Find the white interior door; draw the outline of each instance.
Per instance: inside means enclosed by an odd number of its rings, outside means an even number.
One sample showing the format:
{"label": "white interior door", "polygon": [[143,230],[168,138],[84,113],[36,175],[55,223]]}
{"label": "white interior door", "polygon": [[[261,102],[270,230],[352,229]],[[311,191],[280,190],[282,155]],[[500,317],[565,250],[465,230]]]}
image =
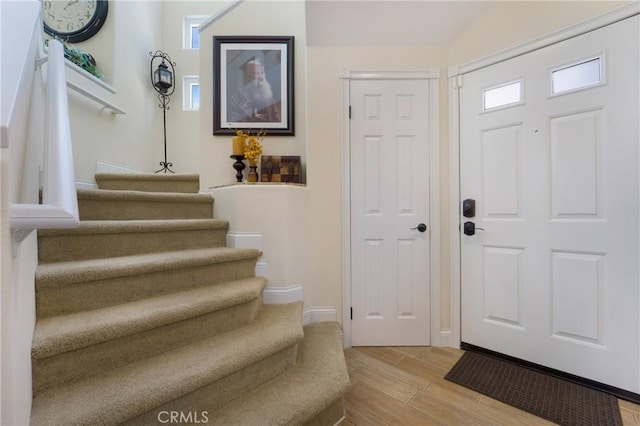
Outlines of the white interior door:
{"label": "white interior door", "polygon": [[460,141],[461,198],[476,200],[475,217],[461,217],[461,223],[472,222],[479,228],[473,236],[461,233],[462,341],[636,393],[640,392],[639,191],[639,20],[637,16],[575,38],[465,75],[460,93]]}
{"label": "white interior door", "polygon": [[350,126],[351,238],[352,346],[426,345],[430,344],[429,297],[429,229],[419,231],[419,224],[429,225],[429,84],[427,80],[352,80],[350,84],[351,115]]}

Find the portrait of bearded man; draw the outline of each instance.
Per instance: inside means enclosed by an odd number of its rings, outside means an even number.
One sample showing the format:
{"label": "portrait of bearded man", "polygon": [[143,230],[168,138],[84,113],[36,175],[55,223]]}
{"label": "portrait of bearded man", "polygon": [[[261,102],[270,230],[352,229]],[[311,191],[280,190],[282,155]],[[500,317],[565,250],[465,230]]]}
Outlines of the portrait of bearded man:
{"label": "portrait of bearded man", "polygon": [[227,119],[231,122],[280,122],[280,113],[279,102],[274,99],[271,85],[266,78],[264,66],[258,61],[254,59],[248,62],[243,66],[244,70],[245,84],[228,98],[227,111]]}

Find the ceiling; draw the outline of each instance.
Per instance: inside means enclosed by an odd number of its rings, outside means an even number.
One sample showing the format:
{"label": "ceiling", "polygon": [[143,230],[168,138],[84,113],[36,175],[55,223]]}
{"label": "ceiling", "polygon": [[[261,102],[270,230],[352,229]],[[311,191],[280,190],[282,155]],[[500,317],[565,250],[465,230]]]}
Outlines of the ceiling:
{"label": "ceiling", "polygon": [[417,0],[410,1],[398,0],[377,1],[361,0],[344,1],[326,0],[307,0],[306,5],[307,45],[312,46],[400,46],[423,45],[445,45],[450,43],[478,16],[493,2],[487,1],[439,1]]}

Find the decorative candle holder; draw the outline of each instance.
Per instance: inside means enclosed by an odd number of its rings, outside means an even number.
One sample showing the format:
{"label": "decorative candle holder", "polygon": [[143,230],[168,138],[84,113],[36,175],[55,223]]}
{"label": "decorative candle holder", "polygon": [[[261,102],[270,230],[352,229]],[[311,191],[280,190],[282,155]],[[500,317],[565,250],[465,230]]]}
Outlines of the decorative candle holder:
{"label": "decorative candle holder", "polygon": [[235,159],[235,161],[233,165],[233,167],[236,171],[236,178],[237,182],[242,182],[243,178],[243,176],[242,172],[245,168],[246,166],[242,160],[244,159],[244,155],[231,155],[230,158]]}

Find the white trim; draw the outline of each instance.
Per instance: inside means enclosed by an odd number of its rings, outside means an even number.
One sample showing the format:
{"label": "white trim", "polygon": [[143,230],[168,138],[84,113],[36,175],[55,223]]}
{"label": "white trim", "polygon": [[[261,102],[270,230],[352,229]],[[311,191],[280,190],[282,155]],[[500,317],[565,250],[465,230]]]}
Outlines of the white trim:
{"label": "white trim", "polygon": [[420,70],[402,71],[378,71],[356,70],[351,70],[343,69],[340,73],[340,79],[374,80],[389,79],[397,80],[408,79],[412,80],[429,79],[437,79],[440,77],[440,73],[439,69]]}
{"label": "white trim", "polygon": [[126,115],[126,112],[100,96],[70,81],[67,81],[67,87],[73,90],[87,98],[92,100],[102,105],[100,112],[104,111],[106,109],[110,110],[114,114]]}
{"label": "white trim", "polygon": [[[337,426],[341,424],[346,418],[346,415],[342,414],[344,415],[335,423],[334,424],[333,426]],[[343,405],[343,412],[345,411],[344,404]]]}
{"label": "white trim", "polygon": [[191,36],[191,27],[196,26],[199,28],[201,24],[211,17],[208,15],[184,15],[183,18],[183,49],[188,50],[198,50],[199,48],[192,47],[193,40]]}
{"label": "white trim", "polygon": [[94,84],[101,87],[106,90],[114,94],[118,91],[112,86],[104,81],[100,79],[95,76],[77,65],[68,59],[65,58],[65,65],[69,70],[73,71],[89,81]]}
{"label": "white trim", "polygon": [[98,185],[94,183],[90,182],[82,181],[76,181],[76,189],[89,189],[93,190],[95,189],[99,189]]}
{"label": "white trim", "polygon": [[451,335],[450,345],[459,348],[461,339],[460,332],[460,296],[460,285],[461,281],[460,274],[460,194],[459,157],[460,126],[459,111],[459,89],[461,82],[459,76],[451,76],[449,80],[449,135],[450,141],[449,150],[450,173],[449,177],[450,187],[450,227],[449,231],[450,245],[450,324]]}
{"label": "white trim", "polygon": [[[261,233],[251,232],[246,232],[228,231],[226,237],[226,246],[233,248],[249,248],[258,250],[262,252],[263,250],[263,237]],[[268,266],[263,257],[260,257],[256,264],[255,271],[256,276],[260,276],[268,278]]]}
{"label": "white trim", "polygon": [[192,89],[194,85],[199,85],[199,75],[183,75],[183,86],[182,92],[183,96],[183,111],[191,112],[195,111],[199,111],[199,105],[197,109],[193,107],[193,102]]}
{"label": "white trim", "polygon": [[226,238],[226,243],[228,247],[235,248],[249,248],[256,249],[262,251],[263,249],[263,238],[261,233],[249,232],[244,232],[228,231]]}
{"label": "white trim", "polygon": [[263,277],[268,278],[268,267],[267,262],[262,260],[258,260],[256,264],[255,271],[255,275]]}
{"label": "white trim", "polygon": [[301,284],[288,287],[266,287],[263,292],[263,304],[286,304],[301,301],[303,301],[303,288]]}
{"label": "white trim", "polygon": [[439,339],[440,337],[440,345],[438,346],[445,347],[451,347],[452,345],[452,334],[451,330],[442,330],[441,329]]}
{"label": "white trim", "polygon": [[450,233],[451,255],[450,259],[451,311],[451,346],[459,348],[461,340],[461,295],[460,221],[459,208],[461,202],[460,191],[460,169],[459,165],[460,157],[460,125],[459,94],[458,88],[463,86],[463,74],[481,69],[584,34],[615,23],[640,13],[640,2],[635,2],[608,13],[573,26],[557,31],[545,36],[493,55],[459,66],[450,66],[448,70],[449,82],[449,141],[450,153],[449,157],[450,169]]}
{"label": "white trim", "polygon": [[47,74],[47,99],[45,133],[45,178],[43,186],[43,204],[11,204],[10,209],[10,224],[13,231],[19,230],[29,232],[14,232],[14,241],[19,242],[29,234],[31,230],[45,228],[70,228],[79,226],[79,216],[73,163],[71,131],[70,127],[64,61],[63,45],[58,40],[51,40],[49,47],[50,53]]}
{"label": "white trim", "polygon": [[199,25],[199,31],[200,35],[204,31],[211,25],[216,22],[242,3],[245,1],[243,0],[234,0],[215,15],[211,17]]}
{"label": "white trim", "polygon": [[125,173],[125,174],[129,173],[139,174],[143,172],[125,167],[101,161],[96,161],[96,173]]}
{"label": "white trim", "polygon": [[343,272],[342,276],[343,286],[343,301],[342,306],[343,328],[343,347],[347,348],[351,347],[351,308],[352,304],[351,295],[351,237],[350,203],[350,186],[351,186],[349,169],[350,161],[350,144],[349,107],[350,101],[349,92],[350,80],[342,76],[342,160],[342,234]]}
{"label": "white trim", "polygon": [[322,322],[337,322],[337,311],[335,307],[310,307],[303,309],[303,325],[305,325]]}
{"label": "white trim", "polygon": [[439,108],[440,99],[439,88],[440,81],[438,72],[437,77],[430,79],[429,102],[429,128],[430,132],[429,136],[430,144],[429,149],[430,167],[430,186],[429,190],[430,198],[430,226],[429,230],[430,234],[430,323],[431,327],[430,346],[443,346],[440,339],[441,325],[441,259],[440,196],[440,155]]}
{"label": "white trim", "polygon": [[350,208],[350,156],[349,152],[350,140],[349,109],[350,100],[349,93],[350,80],[405,79],[429,79],[429,150],[430,184],[429,190],[430,198],[430,221],[429,225],[430,239],[430,341],[432,346],[441,346],[441,308],[440,304],[441,284],[440,257],[440,187],[439,164],[439,82],[440,72],[436,69],[431,70],[402,71],[364,71],[342,70],[339,75],[342,82],[342,237],[343,263],[343,307],[342,311],[343,325],[343,347],[351,347],[351,309],[352,304],[351,291],[351,252],[350,237],[351,233],[350,220],[351,215]]}
{"label": "white trim", "polygon": [[[294,285],[287,287],[266,287],[263,291],[263,304],[286,304],[303,301],[303,285]],[[319,306],[315,307],[309,307],[303,308],[303,325],[321,322],[337,322],[337,309],[332,306]]]}
{"label": "white trim", "polygon": [[[95,93],[79,84],[72,81],[67,77],[66,83],[68,88],[73,90],[82,95],[102,105],[101,112],[106,109],[109,109],[114,114],[126,115],[126,112],[113,104],[100,95]],[[67,58],[64,58],[64,64],[66,68],[79,75],[82,79],[83,85],[85,79],[89,85],[97,86],[113,94],[117,94],[116,89],[112,86],[79,66]],[[48,61],[49,46],[44,46],[43,48],[44,56],[36,60],[36,68],[38,68]]]}

